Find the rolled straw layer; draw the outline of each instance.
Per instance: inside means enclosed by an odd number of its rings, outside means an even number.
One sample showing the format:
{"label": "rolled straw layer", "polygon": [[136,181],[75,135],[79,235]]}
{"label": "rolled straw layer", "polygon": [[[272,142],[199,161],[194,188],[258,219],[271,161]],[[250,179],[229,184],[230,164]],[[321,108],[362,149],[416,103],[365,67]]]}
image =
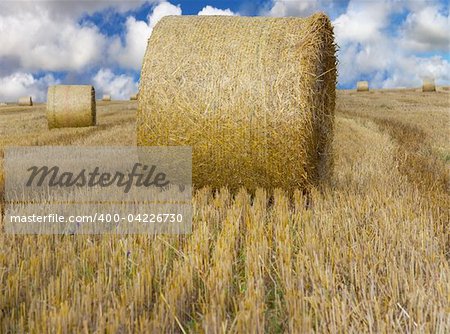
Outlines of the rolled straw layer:
{"label": "rolled straw layer", "polygon": [[357,91],[360,92],[365,92],[369,91],[369,85],[367,81],[361,81],[357,82]]}
{"label": "rolled straw layer", "polygon": [[93,86],[87,85],[58,85],[48,87],[47,106],[47,118],[49,128],[76,127],[81,127],[92,126],[96,124],[96,114],[95,91]]}
{"label": "rolled straw layer", "polygon": [[434,79],[424,79],[423,82],[422,91],[425,92],[435,92],[436,90],[435,82]]}
{"label": "rolled straw layer", "polygon": [[195,187],[210,186],[214,188],[225,186],[235,190],[242,186],[252,191],[259,187],[270,189],[279,187],[288,190],[308,187],[327,177],[331,169],[331,146],[333,135],[336,75],[335,45],[330,20],[322,13],[306,18],[277,18],[209,16],[171,16],[163,18],[154,29],[148,44],[141,75],[137,122],[137,145],[193,146],[193,182]]}
{"label": "rolled straw layer", "polygon": [[31,106],[33,105],[32,98],[31,96],[27,96],[25,97],[20,97],[18,100],[18,105],[21,106]]}

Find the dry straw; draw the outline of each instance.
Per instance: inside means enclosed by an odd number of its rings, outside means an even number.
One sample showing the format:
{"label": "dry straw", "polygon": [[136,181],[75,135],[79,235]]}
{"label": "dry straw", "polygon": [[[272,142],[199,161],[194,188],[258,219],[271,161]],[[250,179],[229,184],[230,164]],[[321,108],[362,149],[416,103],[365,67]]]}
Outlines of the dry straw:
{"label": "dry straw", "polygon": [[306,18],[282,18],[203,16],[171,16],[163,18],[156,26],[149,41],[142,69],[138,104],[137,137],[138,145],[193,146],[193,181],[196,188],[208,185],[216,189],[227,184],[233,191],[243,185],[253,192],[257,187],[293,189],[309,187],[328,175],[331,163],[331,144],[333,136],[336,74],[335,44],[330,20],[322,13]]}
{"label": "dry straw", "polygon": [[25,97],[20,97],[18,100],[18,105],[21,106],[31,106],[33,105],[32,98],[31,96],[27,96]]}
{"label": "dry straw", "polygon": [[138,98],[138,94],[135,94],[130,96],[130,100],[137,100]]}
{"label": "dry straw", "polygon": [[434,92],[436,91],[435,80],[433,79],[424,79],[423,82],[422,91],[425,92]]}
{"label": "dry straw", "polygon": [[92,126],[96,124],[96,114],[95,91],[93,86],[87,85],[58,85],[48,87],[47,106],[47,112],[48,128],[74,127],[79,127]]}
{"label": "dry straw", "polygon": [[102,100],[105,101],[111,101],[111,96],[109,95],[103,95]]}
{"label": "dry straw", "polygon": [[367,81],[358,81],[357,84],[357,91],[360,92],[365,92],[369,91],[369,85]]}

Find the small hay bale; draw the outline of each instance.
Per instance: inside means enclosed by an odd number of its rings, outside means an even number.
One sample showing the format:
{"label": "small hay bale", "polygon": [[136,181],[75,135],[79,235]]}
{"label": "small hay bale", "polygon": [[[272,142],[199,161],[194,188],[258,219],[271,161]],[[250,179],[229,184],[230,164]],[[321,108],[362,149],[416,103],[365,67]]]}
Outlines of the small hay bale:
{"label": "small hay bale", "polygon": [[47,119],[49,128],[76,127],[81,127],[94,126],[96,123],[96,112],[95,91],[93,86],[87,85],[57,85],[48,87],[47,106]]}
{"label": "small hay bale", "polygon": [[425,92],[434,92],[436,91],[435,80],[433,79],[424,79],[423,82],[422,91]]}
{"label": "small hay bale", "polygon": [[365,92],[369,91],[369,85],[368,81],[358,81],[357,84],[357,92]]}
{"label": "small hay bale", "polygon": [[138,94],[135,94],[130,96],[130,100],[137,100],[138,98]]}
{"label": "small hay bale", "polygon": [[331,146],[333,136],[336,76],[335,44],[330,20],[322,13],[306,18],[228,17],[222,16],[165,16],[155,27],[149,40],[141,74],[137,121],[137,144],[144,146],[191,146],[193,150],[193,183],[196,188],[208,185],[215,189],[227,185],[233,192],[242,186],[253,192],[258,186],[269,189],[280,188],[290,191],[298,188],[305,189],[328,177],[332,165]]}
{"label": "small hay bale", "polygon": [[103,95],[102,100],[103,101],[111,101],[111,96],[109,95]]}
{"label": "small hay bale", "polygon": [[25,97],[20,97],[18,100],[18,105],[21,106],[31,106],[33,105],[32,98],[31,96],[27,96]]}

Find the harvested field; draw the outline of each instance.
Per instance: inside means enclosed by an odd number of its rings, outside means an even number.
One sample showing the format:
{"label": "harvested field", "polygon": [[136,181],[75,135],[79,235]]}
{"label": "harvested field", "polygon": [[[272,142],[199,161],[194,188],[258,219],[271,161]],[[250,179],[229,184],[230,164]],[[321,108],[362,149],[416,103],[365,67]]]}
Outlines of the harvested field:
{"label": "harvested field", "polygon": [[[333,180],[321,189],[314,189],[308,199],[297,191],[291,203],[281,190],[271,200],[264,189],[259,189],[253,198],[244,188],[233,197],[226,188],[214,193],[206,187],[194,193],[193,233],[188,236],[127,236],[113,235],[91,236],[15,236],[0,234],[0,332],[237,332],[369,332],[422,332],[445,333],[450,331],[450,234],[449,230],[450,94],[448,90],[439,89],[433,93],[424,93],[413,90],[375,90],[362,94],[352,91],[337,91]],[[136,145],[135,121],[137,102],[97,102],[97,127],[47,130],[44,104],[24,108],[7,106],[0,109],[0,148],[12,145]]]}

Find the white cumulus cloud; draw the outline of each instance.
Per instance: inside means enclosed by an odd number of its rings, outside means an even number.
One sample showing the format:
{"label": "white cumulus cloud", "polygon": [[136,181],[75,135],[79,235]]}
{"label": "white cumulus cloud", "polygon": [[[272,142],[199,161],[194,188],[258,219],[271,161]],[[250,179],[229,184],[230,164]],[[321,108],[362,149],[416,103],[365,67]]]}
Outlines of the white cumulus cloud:
{"label": "white cumulus cloud", "polygon": [[[182,15],[182,11],[181,7],[164,1],[155,6],[152,11],[148,16],[146,21],[137,20],[132,16],[127,17],[125,28],[125,36],[123,41],[118,37],[114,38],[109,48],[108,52],[111,60],[113,60],[123,68],[137,70],[141,69],[143,59],[146,49],[148,40],[154,27],[163,17],[171,15]],[[205,6],[197,15],[237,15],[229,9],[222,10],[211,6]]]}
{"label": "white cumulus cloud", "polygon": [[110,94],[113,99],[128,99],[131,95],[136,93],[138,89],[138,85],[131,76],[123,74],[118,75],[114,74],[112,70],[108,68],[101,68],[92,79],[97,93],[100,95],[106,94]]}
{"label": "white cumulus cloud", "polygon": [[153,28],[163,17],[171,15],[181,15],[182,13],[181,7],[179,5],[175,6],[168,2],[162,2],[155,7],[152,12],[148,17],[148,22],[150,27]]}
{"label": "white cumulus cloud", "polygon": [[446,52],[450,52],[450,16],[442,13],[437,6],[431,6],[423,8],[417,12],[413,12],[408,15],[402,29],[402,43],[407,49],[420,52],[433,51],[437,50]]}
{"label": "white cumulus cloud", "polygon": [[[375,2],[350,0],[346,12],[335,19],[333,23],[335,30],[336,40],[340,48],[338,53],[339,63],[339,84],[349,85],[359,80],[368,79],[372,87],[383,88],[420,86],[422,78],[429,77],[435,78],[438,84],[449,84],[449,62],[441,56],[424,57],[411,53],[411,49],[418,51],[424,50],[438,52],[444,49],[446,36],[441,32],[445,29],[445,21],[437,9],[428,3],[407,2],[403,3],[385,0]],[[403,24],[393,24],[392,16],[405,10],[409,11],[407,18]]]}
{"label": "white cumulus cloud", "polygon": [[424,78],[436,78],[436,83],[442,85],[446,85],[450,84],[450,63],[440,56],[428,57],[428,58],[412,56],[407,57],[403,56],[398,59],[390,70],[388,78],[387,78],[381,82],[380,86],[385,88],[398,87],[417,87],[421,85]]}
{"label": "white cumulus cloud", "polygon": [[147,22],[136,20],[133,16],[129,16],[126,21],[125,28],[126,30],[123,44],[119,37],[114,39],[109,48],[108,54],[110,55],[110,58],[115,60],[121,67],[136,70],[140,70],[147,45],[148,38],[149,38],[154,27],[161,18],[170,15],[181,15],[182,13],[180,6],[175,6],[167,2],[162,2],[156,6],[147,18]]}
{"label": "white cumulus cloud", "polygon": [[234,12],[229,9],[224,9],[226,10],[216,8],[211,6],[207,5],[197,14],[200,15],[215,15],[228,16],[232,16],[236,15]]}
{"label": "white cumulus cloud", "polygon": [[[112,94],[116,98],[125,98],[136,91],[137,85],[131,76],[114,74],[123,69],[136,71],[140,70],[150,34],[157,23],[163,16],[183,14],[181,7],[164,0],[101,1],[96,0],[22,1],[0,1],[0,99],[14,100],[21,95],[34,94],[33,98],[44,100],[48,84],[58,82],[49,72],[56,71],[67,72],[63,83],[84,82],[88,79],[95,80],[97,90]],[[450,84],[450,67],[448,57],[450,50],[450,29],[448,5],[438,1],[394,0],[365,1],[359,0],[350,0],[345,9],[339,3],[328,0],[272,0],[266,2],[267,6],[261,9],[260,14],[271,16],[306,16],[318,11],[337,12],[341,13],[334,20],[336,40],[339,46],[339,84],[352,86],[356,80],[369,79],[372,87],[389,87],[419,85],[422,77],[433,76],[439,84]],[[82,21],[82,16],[100,13],[107,22],[108,14],[117,13],[126,17],[120,36],[105,36],[95,24]],[[205,5],[197,15],[240,15],[230,10]],[[144,20],[137,19],[130,11],[139,8],[145,3],[154,5]],[[96,73],[94,77],[86,73]]]}
{"label": "white cumulus cloud", "polygon": [[48,70],[52,71],[63,70],[80,70],[98,61],[101,56],[105,38],[94,25],[80,25],[76,21],[65,18],[58,19],[52,16],[46,11],[41,9],[35,13],[25,11],[9,16],[0,16],[0,57],[10,57],[19,60],[21,69],[30,70]]}
{"label": "white cumulus cloud", "polygon": [[7,15],[15,15],[21,12],[34,12],[43,10],[51,14],[52,16],[61,18],[63,17],[68,18],[79,17],[82,15],[88,15],[106,10],[112,10],[121,13],[136,9],[147,3],[158,3],[162,0],[138,0],[116,1],[94,0],[84,0],[80,1],[68,0],[16,0],[14,1],[0,1],[0,13]]}
{"label": "white cumulus cloud", "polygon": [[292,0],[273,0],[271,6],[269,10],[263,13],[265,15],[277,17],[296,16],[305,16],[310,14],[314,12],[319,6],[319,1],[317,0],[298,1]]}
{"label": "white cumulus cloud", "polygon": [[128,17],[126,21],[126,32],[124,45],[122,45],[120,38],[114,39],[109,49],[109,53],[116,62],[122,67],[136,70],[140,70],[147,44],[147,40],[150,35],[152,30],[146,22],[142,21],[138,21],[133,17]]}
{"label": "white cumulus cloud", "polygon": [[385,28],[389,25],[389,17],[393,9],[392,3],[387,1],[369,1],[365,2],[359,1],[350,1],[346,12],[338,17],[333,22],[336,38],[339,44],[342,45],[348,42],[363,42],[377,39],[381,37],[381,30]]}
{"label": "white cumulus cloud", "polygon": [[[90,15],[101,12],[105,15],[110,12],[123,13],[137,9],[145,3],[161,4],[155,8],[155,13],[172,4],[156,0],[107,1],[89,0],[79,1],[65,0],[51,1],[47,0],[33,1],[18,0],[16,1],[0,1],[0,73],[8,72],[8,65],[14,64],[15,70],[9,70],[8,74],[18,70],[26,72],[35,71],[75,71],[79,72],[108,62],[105,58],[108,43],[111,43],[110,38],[101,33],[97,26],[92,23],[81,23],[80,19],[85,15]],[[131,54],[137,54],[142,53],[141,43],[136,42],[143,36],[148,37],[148,29],[130,18],[125,26],[127,32],[126,43],[125,54],[120,57],[120,63],[127,63]],[[136,62],[133,58],[130,67],[136,67]]]}
{"label": "white cumulus cloud", "polygon": [[46,100],[47,88],[51,85],[59,84],[59,80],[56,80],[52,75],[48,75],[38,78],[34,77],[32,74],[23,72],[17,72],[4,77],[0,77],[0,101],[13,102],[17,101],[18,98],[22,96],[32,96],[34,101],[42,102]]}

